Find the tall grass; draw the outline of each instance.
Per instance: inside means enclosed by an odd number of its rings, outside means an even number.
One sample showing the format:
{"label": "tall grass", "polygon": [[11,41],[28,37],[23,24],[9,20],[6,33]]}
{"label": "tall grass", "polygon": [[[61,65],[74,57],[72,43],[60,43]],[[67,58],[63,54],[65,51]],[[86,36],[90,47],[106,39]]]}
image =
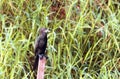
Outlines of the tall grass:
{"label": "tall grass", "polygon": [[[118,0],[70,0],[60,1],[60,3],[65,4],[61,7],[57,7],[58,11],[55,15],[51,9],[51,5],[56,4],[57,6],[57,0],[53,2],[54,1],[48,0],[1,0],[0,3],[0,79],[34,79],[34,74],[36,74],[32,71],[32,67],[34,60],[34,41],[38,34],[38,29],[42,27],[47,27],[52,31],[48,35],[48,42],[47,51],[49,59],[47,61],[45,75],[45,79],[119,79],[120,77],[120,20],[120,1]],[[65,10],[65,17],[61,19],[57,16],[60,15],[59,11],[61,8]],[[52,19],[49,18],[52,17]]]}

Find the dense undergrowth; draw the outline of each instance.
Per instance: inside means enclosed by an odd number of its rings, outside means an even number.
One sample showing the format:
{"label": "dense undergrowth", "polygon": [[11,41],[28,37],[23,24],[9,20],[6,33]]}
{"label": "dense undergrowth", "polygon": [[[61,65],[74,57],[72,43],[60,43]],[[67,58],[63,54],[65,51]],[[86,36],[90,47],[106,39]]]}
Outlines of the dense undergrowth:
{"label": "dense undergrowth", "polygon": [[120,0],[62,0],[64,1],[58,0],[4,0],[0,0],[0,79],[34,79],[34,73],[32,69],[34,58],[34,41],[38,34],[38,29],[42,27],[46,27],[50,29],[51,32],[48,35],[48,42],[47,51],[49,59],[47,61],[45,75],[45,79],[120,79]]}

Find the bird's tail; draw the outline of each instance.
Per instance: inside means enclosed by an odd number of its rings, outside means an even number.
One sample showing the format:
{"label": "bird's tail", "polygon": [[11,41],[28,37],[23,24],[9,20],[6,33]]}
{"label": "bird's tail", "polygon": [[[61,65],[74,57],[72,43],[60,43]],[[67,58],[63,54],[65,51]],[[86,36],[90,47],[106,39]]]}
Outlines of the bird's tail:
{"label": "bird's tail", "polygon": [[39,57],[40,56],[36,55],[34,64],[33,69],[34,70],[36,70],[38,66]]}

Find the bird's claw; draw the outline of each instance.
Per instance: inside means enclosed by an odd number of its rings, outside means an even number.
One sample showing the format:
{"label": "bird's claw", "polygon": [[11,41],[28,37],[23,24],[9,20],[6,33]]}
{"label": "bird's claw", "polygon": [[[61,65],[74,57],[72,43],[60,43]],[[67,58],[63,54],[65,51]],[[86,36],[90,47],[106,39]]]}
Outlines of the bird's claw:
{"label": "bird's claw", "polygon": [[40,54],[38,55],[40,59],[43,59],[44,56],[47,60],[48,58],[49,57],[44,54]]}

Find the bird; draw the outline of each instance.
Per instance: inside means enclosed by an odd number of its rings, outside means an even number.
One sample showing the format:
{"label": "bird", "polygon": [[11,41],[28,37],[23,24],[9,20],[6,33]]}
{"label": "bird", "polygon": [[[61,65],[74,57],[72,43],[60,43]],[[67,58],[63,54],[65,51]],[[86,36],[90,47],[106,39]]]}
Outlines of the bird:
{"label": "bird", "polygon": [[48,58],[45,53],[46,48],[47,44],[47,33],[50,31],[46,28],[42,28],[40,29],[39,30],[39,35],[36,40],[35,43],[34,51],[35,55],[35,60],[33,68],[33,70],[37,69],[38,65],[39,58],[42,59],[44,58],[42,57],[46,57],[46,60]]}

